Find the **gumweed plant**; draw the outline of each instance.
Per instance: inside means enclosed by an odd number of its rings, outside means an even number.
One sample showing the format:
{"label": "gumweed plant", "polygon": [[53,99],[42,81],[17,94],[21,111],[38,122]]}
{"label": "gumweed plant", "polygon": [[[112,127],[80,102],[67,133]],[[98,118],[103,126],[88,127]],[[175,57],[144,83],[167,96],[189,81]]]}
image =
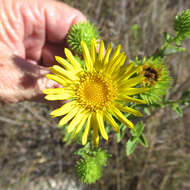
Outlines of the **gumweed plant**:
{"label": "gumweed plant", "polygon": [[111,42],[106,47],[95,26],[89,22],[76,24],[70,29],[67,40],[70,49],[64,48],[66,58],[56,56],[55,58],[58,64],[49,68],[51,73],[47,74],[47,78],[56,81],[62,87],[43,90],[46,100],[52,101],[63,100],[65,103],[50,113],[51,117],[61,117],[57,126],[65,131],[65,135],[62,141],[74,141],[83,147],[74,153],[81,158],[76,162],[76,173],[81,182],[88,184],[94,183],[102,176],[102,170],[107,164],[107,159],[112,156],[105,150],[100,148],[99,142],[103,140],[108,141],[112,128],[117,134],[117,142],[121,141],[127,127],[131,135],[126,144],[126,153],[128,156],[132,154],[139,143],[145,147],[149,146],[143,133],[144,125],[142,121],[133,124],[136,117],[142,117],[142,112],[150,114],[150,110],[156,106],[170,106],[180,114],[181,114],[180,104],[190,103],[189,100],[190,93],[188,89],[178,103],[167,100],[165,96],[172,83],[172,79],[164,58],[171,54],[183,51],[185,50],[181,46],[181,41],[190,36],[190,11],[186,10],[174,18],[174,29],[177,35],[173,36],[164,32],[165,39],[163,44],[152,56],[139,59],[126,61],[126,54],[122,51],[121,44],[113,48]]}

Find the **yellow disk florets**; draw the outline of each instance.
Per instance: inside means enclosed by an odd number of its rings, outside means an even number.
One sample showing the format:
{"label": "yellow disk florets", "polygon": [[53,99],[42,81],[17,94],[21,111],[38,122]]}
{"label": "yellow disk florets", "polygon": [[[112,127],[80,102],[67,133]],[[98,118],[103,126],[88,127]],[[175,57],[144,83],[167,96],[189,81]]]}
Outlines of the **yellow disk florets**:
{"label": "yellow disk florets", "polygon": [[94,72],[92,73],[88,73],[82,76],[80,81],[78,85],[76,87],[76,94],[78,98],[78,102],[83,106],[91,110],[100,110],[104,109],[104,107],[108,106],[113,100],[117,93],[117,89],[116,86],[112,80],[100,73]]}

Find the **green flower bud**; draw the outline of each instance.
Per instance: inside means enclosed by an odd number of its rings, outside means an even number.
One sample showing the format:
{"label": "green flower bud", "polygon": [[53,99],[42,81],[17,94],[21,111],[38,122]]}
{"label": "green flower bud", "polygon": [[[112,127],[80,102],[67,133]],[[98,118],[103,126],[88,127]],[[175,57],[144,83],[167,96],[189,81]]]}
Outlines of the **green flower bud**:
{"label": "green flower bud", "polygon": [[80,22],[82,23],[78,23],[74,25],[73,25],[68,34],[67,41],[69,45],[70,48],[78,54],[82,54],[81,40],[82,41],[84,41],[87,45],[90,50],[91,40],[95,38],[95,39],[99,39],[99,33],[94,25],[89,22]]}
{"label": "green flower bud", "polygon": [[175,31],[179,33],[179,34],[183,39],[189,37],[190,37],[190,11],[189,9],[184,11],[180,14],[177,14],[174,20],[174,27]]}
{"label": "green flower bud", "polygon": [[94,183],[101,177],[102,173],[102,169],[98,162],[97,163],[96,158],[92,157],[87,157],[84,159],[85,158],[81,158],[78,162],[77,160],[76,169],[77,177],[79,178],[82,183],[86,184],[90,184]]}

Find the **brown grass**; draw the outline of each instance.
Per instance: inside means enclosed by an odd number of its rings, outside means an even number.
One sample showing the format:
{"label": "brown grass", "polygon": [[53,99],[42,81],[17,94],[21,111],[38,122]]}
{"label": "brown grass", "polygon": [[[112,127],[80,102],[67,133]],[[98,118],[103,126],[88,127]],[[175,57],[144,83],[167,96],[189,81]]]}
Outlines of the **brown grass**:
{"label": "brown grass", "polygon": [[[24,102],[23,103],[7,105],[0,105],[0,190],[8,189],[19,190],[25,189],[32,190],[48,189],[59,190],[67,189],[64,183],[64,179],[74,178],[74,168],[75,158],[72,154],[76,149],[76,145],[69,145],[62,143],[61,138],[62,132],[56,128],[57,121],[49,118],[48,114],[51,109],[48,105]],[[158,110],[150,117],[144,118],[146,125],[146,129],[145,133],[150,147],[146,149],[139,146],[132,156],[126,158],[125,151],[125,142],[127,137],[125,137],[121,143],[116,144],[113,136],[110,140],[109,144],[105,144],[112,156],[101,180],[94,185],[90,186],[83,186],[83,189],[114,190],[190,190],[190,184],[190,112],[187,107],[183,107],[184,117],[179,117],[172,111],[168,108]],[[82,11],[89,19],[99,27],[101,31],[101,35],[106,42],[113,41],[114,45],[121,43],[124,49],[127,53],[129,59],[134,59],[136,55],[140,57],[147,55],[151,55],[159,46],[163,39],[162,34],[165,30],[173,34],[172,26],[173,18],[176,13],[184,9],[190,8],[190,0],[184,0],[96,0],[98,1],[90,0],[64,0],[66,2]],[[166,58],[174,78],[174,83],[168,96],[174,99],[178,98],[183,91],[189,87],[190,81],[190,43],[187,39],[183,44],[186,48],[186,52]],[[132,29],[134,24],[138,24],[139,28],[135,33]],[[52,186],[52,179],[57,186]]]}

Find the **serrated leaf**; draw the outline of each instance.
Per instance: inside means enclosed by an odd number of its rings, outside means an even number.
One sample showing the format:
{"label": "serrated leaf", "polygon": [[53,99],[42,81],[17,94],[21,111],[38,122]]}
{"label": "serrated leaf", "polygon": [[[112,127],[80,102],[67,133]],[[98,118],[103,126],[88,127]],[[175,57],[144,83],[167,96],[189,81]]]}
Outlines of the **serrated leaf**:
{"label": "serrated leaf", "polygon": [[145,147],[148,147],[148,143],[144,135],[142,133],[139,137],[139,143]]}
{"label": "serrated leaf", "polygon": [[126,155],[128,156],[132,154],[136,148],[136,147],[138,143],[138,138],[131,138],[127,141],[126,146]]}
{"label": "serrated leaf", "polygon": [[177,114],[182,117],[183,116],[183,112],[180,107],[179,104],[175,103],[173,103],[171,107],[172,109],[172,110],[176,111]]}

